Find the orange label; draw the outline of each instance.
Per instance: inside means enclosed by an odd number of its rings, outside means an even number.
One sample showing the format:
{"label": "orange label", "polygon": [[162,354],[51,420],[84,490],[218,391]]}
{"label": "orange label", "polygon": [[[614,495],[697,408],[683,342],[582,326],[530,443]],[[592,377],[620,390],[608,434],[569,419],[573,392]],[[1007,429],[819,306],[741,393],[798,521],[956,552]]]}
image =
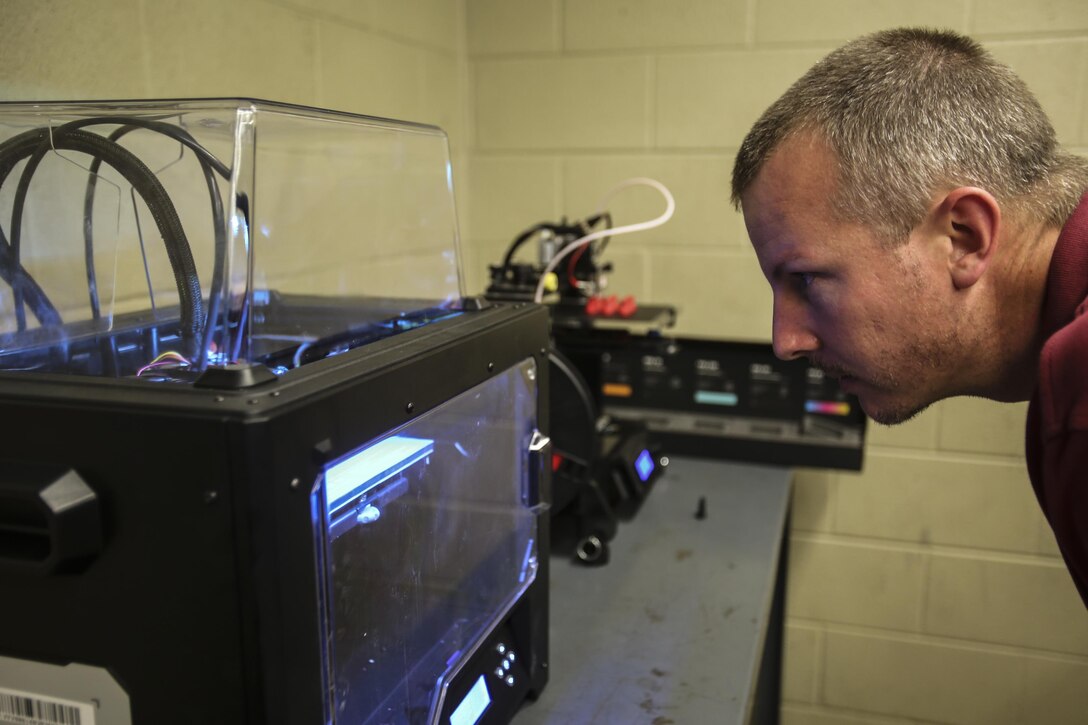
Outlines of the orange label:
{"label": "orange label", "polygon": [[605,396],[614,397],[631,397],[633,392],[631,386],[627,384],[615,383],[605,383],[602,387],[602,391]]}

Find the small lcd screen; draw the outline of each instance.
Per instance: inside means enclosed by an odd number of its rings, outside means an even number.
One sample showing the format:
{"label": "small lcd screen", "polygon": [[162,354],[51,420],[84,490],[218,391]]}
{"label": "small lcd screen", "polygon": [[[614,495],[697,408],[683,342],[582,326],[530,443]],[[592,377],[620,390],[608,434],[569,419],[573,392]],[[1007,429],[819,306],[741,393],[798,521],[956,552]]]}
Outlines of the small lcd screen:
{"label": "small lcd screen", "polygon": [[456,708],[450,716],[450,725],[475,725],[491,702],[490,695],[483,675],[481,675],[460,704]]}
{"label": "small lcd screen", "polygon": [[637,457],[635,463],[635,469],[641,481],[646,483],[654,471],[655,465],[653,458],[648,450],[644,449]]}

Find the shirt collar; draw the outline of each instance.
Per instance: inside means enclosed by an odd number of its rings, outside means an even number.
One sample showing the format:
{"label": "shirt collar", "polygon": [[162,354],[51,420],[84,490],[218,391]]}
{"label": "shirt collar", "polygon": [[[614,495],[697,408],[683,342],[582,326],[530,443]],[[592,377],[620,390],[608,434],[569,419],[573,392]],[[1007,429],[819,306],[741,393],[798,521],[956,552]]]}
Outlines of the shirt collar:
{"label": "shirt collar", "polygon": [[1050,263],[1042,317],[1044,338],[1048,338],[1071,321],[1079,313],[1078,308],[1088,295],[1088,191],[1082,197],[1079,204],[1065,224],[1058,238]]}

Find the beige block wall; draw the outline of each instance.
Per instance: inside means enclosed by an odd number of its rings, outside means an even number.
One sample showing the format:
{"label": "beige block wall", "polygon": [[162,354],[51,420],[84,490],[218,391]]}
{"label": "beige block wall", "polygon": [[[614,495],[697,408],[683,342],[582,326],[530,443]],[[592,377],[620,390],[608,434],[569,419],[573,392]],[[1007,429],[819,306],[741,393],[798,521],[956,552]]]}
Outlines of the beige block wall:
{"label": "beige block wall", "polygon": [[[737,145],[760,112],[819,57],[856,34],[903,24],[946,27],[973,35],[1025,77],[1050,115],[1063,143],[1082,152],[1088,149],[1088,4],[1082,0],[922,0],[912,3],[881,0],[467,0],[473,138],[471,186],[470,288],[483,289],[485,264],[498,261],[509,240],[533,222],[588,214],[612,185],[629,176],[653,176],[672,188],[677,214],[665,228],[612,241],[613,291],[680,306],[679,333],[761,341],[769,338],[770,295],[751,254],[742,222],[728,204],[730,170]],[[913,421],[895,428],[871,427],[864,473],[800,471],[794,501],[783,720],[788,725],[928,723],[1088,723],[1088,618],[1040,514],[1024,470],[1022,443],[1025,406],[961,399],[936,405]],[[653,217],[662,206],[652,193],[641,190],[616,197],[611,205],[620,224]]]}
{"label": "beige block wall", "polygon": [[389,4],[378,0],[108,0],[92,3],[75,0],[4,0],[0,5],[0,22],[8,38],[0,52],[0,100],[28,100],[248,96],[438,124],[448,131],[455,144],[464,142],[467,129],[464,6],[460,0],[414,0]]}

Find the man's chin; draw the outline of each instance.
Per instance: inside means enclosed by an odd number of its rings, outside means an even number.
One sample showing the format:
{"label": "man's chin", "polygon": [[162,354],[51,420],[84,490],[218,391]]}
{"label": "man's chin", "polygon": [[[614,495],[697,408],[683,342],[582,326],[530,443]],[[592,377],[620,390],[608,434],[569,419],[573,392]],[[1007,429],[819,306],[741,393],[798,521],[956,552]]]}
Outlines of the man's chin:
{"label": "man's chin", "polygon": [[877,423],[889,426],[901,424],[912,419],[928,408],[929,404],[917,405],[901,403],[869,401],[859,396],[860,405],[868,417]]}

